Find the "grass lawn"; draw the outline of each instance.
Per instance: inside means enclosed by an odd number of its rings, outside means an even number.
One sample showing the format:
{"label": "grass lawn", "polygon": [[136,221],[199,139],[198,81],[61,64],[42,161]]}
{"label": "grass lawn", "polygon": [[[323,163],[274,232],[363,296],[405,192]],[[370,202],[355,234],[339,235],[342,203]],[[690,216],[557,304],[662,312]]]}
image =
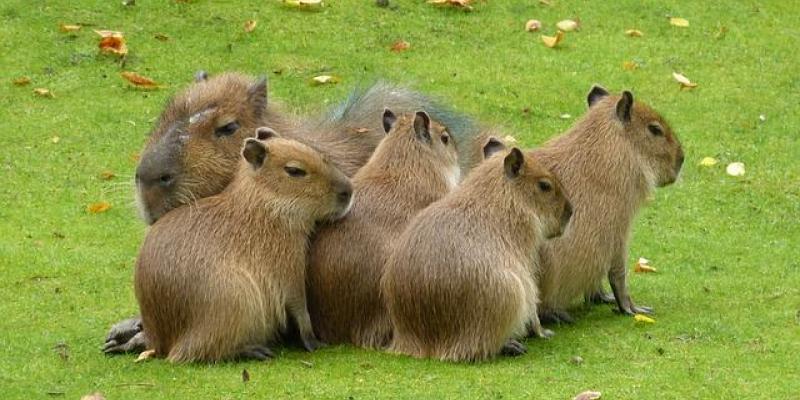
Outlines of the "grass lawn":
{"label": "grass lawn", "polygon": [[[472,13],[436,8],[418,0],[391,0],[397,9],[377,8],[372,1],[334,0],[321,12],[297,11],[274,1],[140,1],[125,7],[118,1],[4,0],[0,5],[0,203],[0,398],[75,398],[99,390],[109,399],[212,398],[507,398],[568,399],[587,388],[603,391],[603,399],[708,398],[795,398],[800,396],[800,127],[800,56],[800,5],[792,1],[552,1],[551,7],[532,0],[478,1]],[[269,75],[272,95],[300,113],[335,105],[354,85],[381,77],[407,83],[489,123],[501,125],[527,146],[534,146],[569,127],[586,109],[585,94],[596,81],[615,92],[626,88],[664,114],[683,143],[688,157],[681,182],[661,190],[637,219],[628,261],[647,256],[659,272],[629,276],[634,300],[656,308],[656,324],[642,324],[613,313],[609,306],[574,310],[580,321],[573,326],[556,326],[553,340],[529,340],[527,356],[475,365],[454,365],[338,346],[310,354],[289,347],[268,363],[174,366],[160,360],[135,364],[133,356],[105,357],[99,350],[110,323],[137,313],[131,274],[145,228],[135,215],[131,185],[136,155],[167,98],[199,69]],[[523,31],[528,18],[540,19],[550,35],[557,20],[579,16],[583,25],[556,49],[545,48],[537,34]],[[99,55],[94,28],[124,31],[130,51],[123,67],[114,56]],[[134,90],[119,77],[122,70],[136,71],[167,86],[157,91]],[[329,73],[343,78],[337,85],[310,86],[310,77]],[[682,92],[670,73],[682,72],[700,86]],[[725,166],[734,160],[746,163],[744,177],[727,176]],[[106,200],[113,208],[101,214],[87,213],[87,204]],[[76,33],[59,32],[60,23],[88,25]],[[689,28],[670,26],[669,15],[689,19]],[[397,54],[388,50],[400,38],[412,46]],[[707,155],[720,161],[712,168],[697,165]],[[55,98],[35,96],[33,88],[48,88]],[[243,33],[244,20],[257,20],[254,32]],[[22,75],[33,80],[27,87],[11,84]],[[627,37],[624,31],[640,29],[644,37]],[[115,179],[101,180],[102,171],[113,171]],[[636,62],[637,69],[622,68],[625,61]],[[243,384],[242,369],[252,378]]]}

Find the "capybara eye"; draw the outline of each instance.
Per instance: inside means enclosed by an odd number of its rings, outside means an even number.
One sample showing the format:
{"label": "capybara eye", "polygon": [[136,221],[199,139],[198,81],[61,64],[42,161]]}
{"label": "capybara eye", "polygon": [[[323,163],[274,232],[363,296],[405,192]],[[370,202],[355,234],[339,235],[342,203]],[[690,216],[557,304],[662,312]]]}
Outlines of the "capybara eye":
{"label": "capybara eye", "polygon": [[229,136],[236,132],[239,128],[240,127],[238,123],[236,122],[232,122],[225,125],[219,127],[215,129],[215,134],[220,137],[225,136]]}
{"label": "capybara eye", "polygon": [[656,124],[648,124],[648,129],[651,134],[655,136],[662,136],[663,132],[660,126]]}
{"label": "capybara eye", "polygon": [[537,184],[539,188],[542,192],[549,192],[552,190],[552,186],[548,181],[544,180],[540,180]]}
{"label": "capybara eye", "polygon": [[285,166],[284,169],[287,174],[292,177],[299,178],[303,177],[307,175],[307,173],[305,170],[295,167]]}
{"label": "capybara eye", "polygon": [[445,145],[447,145],[449,142],[449,135],[445,133],[441,137],[441,142]]}

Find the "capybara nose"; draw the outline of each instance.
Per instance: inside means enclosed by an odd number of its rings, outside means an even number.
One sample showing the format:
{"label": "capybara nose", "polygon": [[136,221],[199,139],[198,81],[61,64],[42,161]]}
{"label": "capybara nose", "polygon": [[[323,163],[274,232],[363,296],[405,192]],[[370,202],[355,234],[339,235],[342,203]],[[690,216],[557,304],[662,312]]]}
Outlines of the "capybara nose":
{"label": "capybara nose", "polygon": [[561,218],[562,229],[568,224],[573,214],[573,210],[571,204],[568,202],[566,202]]}

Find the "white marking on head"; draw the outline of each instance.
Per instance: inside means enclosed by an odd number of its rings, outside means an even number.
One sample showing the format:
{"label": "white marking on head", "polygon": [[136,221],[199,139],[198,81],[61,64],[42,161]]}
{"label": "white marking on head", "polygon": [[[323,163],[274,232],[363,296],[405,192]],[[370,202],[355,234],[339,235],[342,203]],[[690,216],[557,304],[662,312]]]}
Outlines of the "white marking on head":
{"label": "white marking on head", "polygon": [[188,120],[189,124],[194,124],[198,122],[203,121],[208,117],[208,115],[216,111],[217,107],[212,107],[205,109],[190,116]]}
{"label": "white marking on head", "polygon": [[459,166],[455,165],[448,170],[444,172],[444,176],[446,184],[448,191],[454,190],[458,185],[460,181],[461,175],[461,171]]}

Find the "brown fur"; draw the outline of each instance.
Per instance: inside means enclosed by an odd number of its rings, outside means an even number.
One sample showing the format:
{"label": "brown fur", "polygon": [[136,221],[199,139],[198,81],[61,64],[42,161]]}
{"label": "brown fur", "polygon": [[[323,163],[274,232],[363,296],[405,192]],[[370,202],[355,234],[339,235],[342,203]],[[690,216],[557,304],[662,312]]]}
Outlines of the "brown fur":
{"label": "brown fur", "polygon": [[[535,249],[545,238],[560,234],[569,219],[569,205],[556,179],[531,156],[525,156],[515,148],[492,156],[473,170],[458,188],[417,215],[399,239],[386,264],[382,287],[395,330],[390,350],[416,357],[429,357],[452,361],[478,361],[493,357],[513,338],[525,334],[526,326],[544,336],[537,314],[538,293],[535,278]],[[509,172],[514,162],[521,163],[516,174]],[[541,185],[549,185],[550,189],[542,189]]]}
{"label": "brown fur", "polygon": [[[309,147],[291,140],[274,138],[264,142],[248,138],[242,151],[246,160],[241,162],[236,178],[224,192],[170,212],[151,227],[141,249],[135,273],[135,288],[149,345],[157,354],[174,362],[217,361],[248,356],[251,347],[264,346],[286,327],[290,317],[294,320],[307,347],[314,347],[315,341],[305,303],[305,274],[308,238],[316,222],[339,217],[349,207],[351,190],[348,179]],[[291,177],[286,167],[301,168],[308,173],[303,177]],[[256,156],[261,149],[265,150],[265,161],[259,163]]]}
{"label": "brown fur", "polygon": [[384,347],[391,336],[391,326],[380,292],[380,280],[385,260],[392,244],[411,218],[419,211],[451,190],[458,179],[458,165],[455,146],[446,130],[434,121],[429,129],[430,142],[418,138],[414,124],[421,116],[401,115],[369,161],[353,178],[355,196],[353,208],[347,217],[335,223],[320,228],[312,245],[309,272],[309,310],[317,335],[326,343],[351,343],[365,347]]}
{"label": "brown fur", "polygon": [[[242,140],[251,136],[257,126],[270,126],[287,137],[304,143],[326,155],[333,164],[348,176],[352,176],[366,161],[383,136],[378,115],[373,115],[375,122],[364,124],[359,119],[326,124],[318,122],[302,125],[267,99],[267,82],[234,73],[225,73],[208,79],[201,79],[175,96],[164,110],[144,149],[137,171],[137,201],[142,219],[151,224],[170,210],[198,199],[219,193],[230,183],[236,171]],[[220,135],[219,129],[235,122],[238,126],[234,133]]]}
{"label": "brown fur", "polygon": [[[649,308],[636,306],[629,296],[626,281],[626,258],[631,226],[636,213],[649,193],[655,188],[673,183],[677,178],[683,159],[683,152],[679,141],[663,118],[646,105],[629,98],[632,105],[629,122],[619,116],[619,107],[625,108],[627,101],[620,96],[610,96],[603,88],[595,87],[589,97],[591,107],[585,116],[570,130],[531,153],[560,180],[575,210],[572,223],[562,237],[546,242],[541,251],[541,276],[542,308],[548,312],[561,313],[579,296],[592,296],[601,287],[604,276],[609,278],[620,310],[625,313],[649,312]],[[649,131],[648,125],[658,125],[663,134],[658,136]]]}

